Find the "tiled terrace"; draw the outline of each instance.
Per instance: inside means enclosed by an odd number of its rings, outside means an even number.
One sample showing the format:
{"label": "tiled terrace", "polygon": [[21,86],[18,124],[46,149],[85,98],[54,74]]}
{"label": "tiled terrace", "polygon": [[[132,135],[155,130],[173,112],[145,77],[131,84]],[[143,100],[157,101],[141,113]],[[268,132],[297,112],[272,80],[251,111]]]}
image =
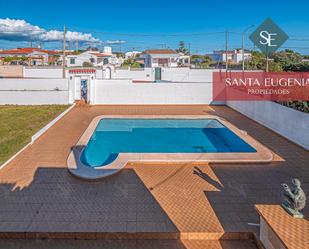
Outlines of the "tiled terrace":
{"label": "tiled terrace", "polygon": [[[93,107],[76,107],[26,150],[8,165],[0,171],[0,232],[30,232],[27,236],[33,232],[88,232],[86,238],[111,238],[110,231],[117,237],[133,234],[140,234],[140,238],[147,238],[147,232],[155,232],[159,237],[189,239],[217,239],[231,236],[230,232],[239,232],[258,231],[258,227],[247,224],[260,222],[253,204],[277,204],[281,202],[280,189],[283,182],[290,183],[291,177],[298,177],[302,181],[305,192],[309,193],[309,153],[282,137],[227,107],[220,106],[95,106]],[[274,163],[268,164],[150,164],[129,164],[118,174],[109,178],[93,182],[87,182],[71,176],[66,167],[66,160],[71,148],[78,140],[93,118],[105,114],[182,114],[193,115],[207,114],[218,115],[245,131],[275,153]],[[189,241],[180,246],[176,244],[167,248],[206,248]],[[221,244],[210,248],[242,248],[225,245]],[[309,215],[308,206],[304,212],[307,218]]]}

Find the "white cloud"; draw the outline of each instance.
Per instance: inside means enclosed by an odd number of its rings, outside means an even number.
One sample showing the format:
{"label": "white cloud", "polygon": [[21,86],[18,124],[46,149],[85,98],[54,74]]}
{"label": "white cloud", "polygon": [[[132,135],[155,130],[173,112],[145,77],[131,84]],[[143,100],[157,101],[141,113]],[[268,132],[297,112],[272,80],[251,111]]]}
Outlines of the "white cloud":
{"label": "white cloud", "polygon": [[104,43],[112,45],[113,44],[122,44],[127,42],[123,40],[108,40]]}
{"label": "white cloud", "polygon": [[[26,22],[25,20],[11,19],[8,18],[4,19],[0,19],[0,39],[11,41],[45,41],[43,42],[59,41],[63,39],[63,31],[53,30],[48,31],[44,29]],[[78,40],[80,42],[89,42],[100,43],[100,40],[92,36],[92,34],[76,32],[71,31],[67,31],[66,37],[67,41],[74,41]]]}

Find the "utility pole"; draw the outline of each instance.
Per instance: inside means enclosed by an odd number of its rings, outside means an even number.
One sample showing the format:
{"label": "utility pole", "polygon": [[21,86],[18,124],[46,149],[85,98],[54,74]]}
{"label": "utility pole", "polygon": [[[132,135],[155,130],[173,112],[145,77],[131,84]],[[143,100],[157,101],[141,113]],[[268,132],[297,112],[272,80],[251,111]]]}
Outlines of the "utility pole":
{"label": "utility pole", "polygon": [[252,25],[245,29],[242,33],[242,70],[244,73],[245,67],[245,60],[244,56],[245,50],[245,35],[246,33],[249,29],[254,27],[255,26],[253,23]]}
{"label": "utility pole", "polygon": [[225,53],[226,67],[226,72],[228,69],[228,56],[227,58],[228,52],[228,31],[226,31],[226,48]]}
{"label": "utility pole", "polygon": [[266,72],[269,72],[269,57],[268,52],[268,48],[266,45]]}
{"label": "utility pole", "polygon": [[63,37],[63,60],[62,64],[63,70],[63,78],[67,77],[66,76],[65,65],[66,67],[66,31],[67,33],[66,28],[66,27],[64,24]]}
{"label": "utility pole", "polygon": [[245,32],[243,32],[242,35],[242,70],[244,74],[245,66],[245,61],[244,56],[245,50],[244,52],[245,47],[244,49],[245,37]]}
{"label": "utility pole", "polygon": [[267,52],[266,59],[266,72],[269,72],[269,61],[268,54]]}

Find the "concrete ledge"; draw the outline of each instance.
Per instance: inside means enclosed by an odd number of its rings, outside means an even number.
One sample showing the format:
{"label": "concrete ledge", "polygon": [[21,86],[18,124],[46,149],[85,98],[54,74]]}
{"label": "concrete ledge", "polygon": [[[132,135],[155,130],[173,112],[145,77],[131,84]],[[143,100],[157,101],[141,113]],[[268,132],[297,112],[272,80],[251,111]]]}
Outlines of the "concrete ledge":
{"label": "concrete ledge", "polygon": [[[224,119],[218,117],[213,115],[133,115],[101,115],[94,118],[75,146],[72,149],[67,160],[67,165],[69,172],[78,177],[89,180],[103,178],[114,174],[120,171],[129,162],[168,162],[177,163],[184,162],[189,163],[204,162],[227,163],[268,163],[272,161],[273,155],[271,151],[251,137],[244,131],[242,131]],[[90,167],[82,163],[80,159],[82,153],[99,122],[104,118],[115,118],[158,119],[216,119],[242,139],[257,151],[253,153],[120,153],[114,161],[107,165],[99,167]]]}
{"label": "concrete ledge", "polygon": [[74,108],[75,104],[75,103],[72,105],[67,109],[46,125],[42,128],[36,133],[32,136],[31,140],[31,144],[42,135],[51,127],[57,122],[66,114],[71,110]]}
{"label": "concrete ledge", "polygon": [[260,216],[260,240],[263,244],[266,249],[275,249],[279,248],[294,249],[303,249],[308,248],[309,242],[309,222],[305,219],[298,219],[294,218],[285,211],[281,206],[277,205],[256,205],[255,207],[257,211]]}
{"label": "concrete ledge", "polygon": [[10,158],[2,164],[0,165],[0,169],[4,168],[7,165],[13,160],[26,149],[33,144],[33,142],[37,139],[42,135],[51,127],[73,108],[75,105],[75,103],[59,115],[53,120],[45,126],[32,136],[31,141],[31,142],[27,144]]}
{"label": "concrete ledge", "polygon": [[0,239],[52,239],[93,240],[135,240],[140,239],[163,240],[177,240],[181,239],[192,240],[254,240],[254,236],[252,232],[233,232],[211,233],[198,233],[190,232],[186,233],[176,232],[138,232],[134,233],[124,232],[0,232]]}

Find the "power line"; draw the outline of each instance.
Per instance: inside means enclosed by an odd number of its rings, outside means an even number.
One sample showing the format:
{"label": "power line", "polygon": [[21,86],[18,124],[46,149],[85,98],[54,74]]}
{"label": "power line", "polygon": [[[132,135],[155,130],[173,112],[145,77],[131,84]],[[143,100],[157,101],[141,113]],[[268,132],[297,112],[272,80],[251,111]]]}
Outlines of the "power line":
{"label": "power line", "polygon": [[99,34],[110,35],[128,36],[147,37],[154,37],[152,36],[159,37],[172,37],[177,36],[175,37],[182,36],[196,36],[211,35],[222,34],[226,33],[224,31],[220,32],[210,32],[192,33],[179,33],[173,34],[163,33],[159,34],[151,33],[121,33],[109,32],[101,31],[91,30],[79,29],[83,32],[86,32]]}

